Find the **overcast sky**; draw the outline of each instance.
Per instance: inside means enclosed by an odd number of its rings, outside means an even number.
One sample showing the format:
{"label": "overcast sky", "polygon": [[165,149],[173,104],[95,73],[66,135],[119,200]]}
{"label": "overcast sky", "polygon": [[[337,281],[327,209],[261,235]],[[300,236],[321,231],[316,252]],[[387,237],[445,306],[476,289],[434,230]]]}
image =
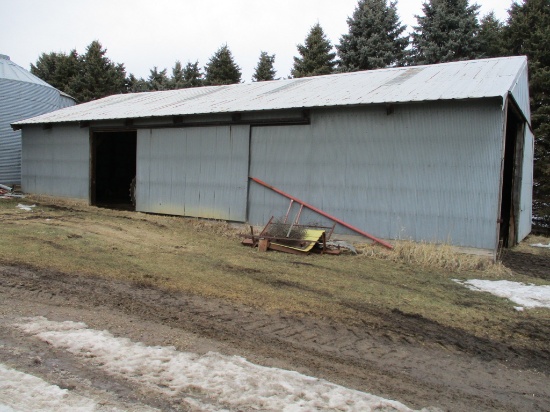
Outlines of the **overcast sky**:
{"label": "overcast sky", "polygon": [[[12,61],[26,69],[44,52],[68,52],[75,48],[80,55],[93,40],[99,40],[107,51],[107,57],[117,63],[124,63],[128,73],[146,78],[153,67],[168,68],[169,75],[176,59],[184,63],[198,60],[200,67],[204,67],[214,52],[223,44],[227,44],[243,74],[243,81],[250,82],[261,51],[276,55],[275,66],[278,77],[288,77],[293,63],[293,56],[297,55],[296,44],[302,44],[312,25],[318,21],[333,44],[337,44],[342,34],[348,31],[346,20],[353,12],[358,0],[89,0],[0,0],[1,21],[0,28],[0,54],[9,55]],[[416,25],[415,15],[420,14],[423,0],[399,0],[398,9],[401,21],[409,26]],[[501,21],[507,20],[507,11],[514,0],[478,0],[482,16],[493,10]]]}

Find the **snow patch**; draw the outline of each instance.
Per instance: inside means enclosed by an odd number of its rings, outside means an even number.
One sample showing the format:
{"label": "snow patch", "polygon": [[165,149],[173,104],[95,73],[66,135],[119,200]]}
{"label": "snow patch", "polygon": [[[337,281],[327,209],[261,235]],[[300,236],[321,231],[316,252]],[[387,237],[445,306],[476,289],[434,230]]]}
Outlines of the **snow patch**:
{"label": "snow patch", "polygon": [[227,356],[212,352],[202,355],[177,351],[174,347],[148,346],[123,338],[117,338],[107,331],[89,330],[84,323],[50,321],[43,317],[27,318],[16,326],[58,348],[65,349],[111,374],[169,395],[183,397],[188,404],[204,410],[244,409],[293,412],[298,411],[412,411],[408,407],[396,401],[387,400],[370,394],[346,388],[332,383],[295,372],[255,365],[238,356]]}
{"label": "snow patch", "polygon": [[21,203],[19,204],[15,207],[25,211],[31,211],[32,213],[33,209],[31,209],[37,206],[35,205],[29,205],[21,204]]}
{"label": "snow patch", "polygon": [[71,393],[66,389],[62,389],[55,385],[52,385],[41,379],[31,375],[12,369],[0,364],[0,412],[37,411],[76,412],[90,412],[99,410],[96,404],[93,400]]}
{"label": "snow patch", "polygon": [[546,245],[547,244],[538,243],[537,244],[533,244],[529,245],[532,247],[545,248],[550,248],[550,243]]}
{"label": "snow patch", "polygon": [[[519,305],[529,308],[541,307],[550,308],[550,285],[539,286],[531,284],[527,284],[503,280],[498,281],[482,280],[475,280],[461,281],[454,278],[454,281],[472,290],[488,292],[497,296],[506,298]],[[524,309],[518,307],[514,307],[519,311]]]}

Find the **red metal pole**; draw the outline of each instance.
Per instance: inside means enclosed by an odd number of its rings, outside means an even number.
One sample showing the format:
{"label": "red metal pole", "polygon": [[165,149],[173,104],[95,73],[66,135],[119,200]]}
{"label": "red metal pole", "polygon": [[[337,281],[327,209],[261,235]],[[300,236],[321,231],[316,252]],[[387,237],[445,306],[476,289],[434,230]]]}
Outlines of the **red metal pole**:
{"label": "red metal pole", "polygon": [[334,217],[323,211],[311,205],[310,205],[291,195],[266,183],[259,179],[252,177],[248,177],[253,181],[274,191],[286,197],[327,218],[370,239],[386,247],[386,248],[393,249],[392,245],[369,234],[339,219]]}

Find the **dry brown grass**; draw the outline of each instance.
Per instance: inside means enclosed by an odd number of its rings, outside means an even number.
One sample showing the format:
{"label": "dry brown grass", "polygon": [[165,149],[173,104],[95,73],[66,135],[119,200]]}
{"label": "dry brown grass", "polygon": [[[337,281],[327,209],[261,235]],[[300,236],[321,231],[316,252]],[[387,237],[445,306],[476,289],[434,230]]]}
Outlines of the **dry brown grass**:
{"label": "dry brown grass", "polygon": [[[473,292],[453,282],[452,278],[512,278],[504,269],[500,274],[490,274],[494,267],[490,261],[483,258],[458,254],[449,247],[397,241],[395,251],[389,251],[377,246],[361,246],[363,254],[334,256],[321,255],[297,256],[274,252],[263,253],[240,244],[240,232],[248,233],[249,228],[214,221],[101,209],[70,200],[33,197],[21,200],[0,200],[0,264],[26,265],[78,275],[95,276],[128,281],[143,287],[152,287],[222,299],[269,311],[282,311],[298,315],[307,314],[357,324],[377,322],[377,314],[395,310],[424,317],[447,326],[466,329],[470,333],[480,336],[494,335],[497,340],[513,322],[526,318],[548,320],[548,311],[536,310],[517,313],[509,301],[486,294]],[[17,203],[38,204],[33,212],[24,212],[15,208]],[[513,279],[529,282],[530,278],[513,274]]]}
{"label": "dry brown grass", "polygon": [[550,238],[544,236],[534,235],[529,235],[525,240],[525,241],[515,247],[514,249],[520,252],[527,253],[540,256],[548,256],[550,259],[550,248],[541,248],[530,246],[533,244],[541,244],[546,245],[550,244]]}
{"label": "dry brown grass", "polygon": [[459,273],[476,271],[483,272],[487,275],[501,276],[502,275],[510,275],[511,271],[499,262],[494,262],[491,258],[464,253],[459,252],[455,247],[447,244],[437,244],[422,242],[405,241],[402,240],[394,242],[394,250],[385,249],[375,244],[364,244],[356,245],[356,248],[362,256],[421,266],[421,267],[433,269],[442,269],[448,272]]}

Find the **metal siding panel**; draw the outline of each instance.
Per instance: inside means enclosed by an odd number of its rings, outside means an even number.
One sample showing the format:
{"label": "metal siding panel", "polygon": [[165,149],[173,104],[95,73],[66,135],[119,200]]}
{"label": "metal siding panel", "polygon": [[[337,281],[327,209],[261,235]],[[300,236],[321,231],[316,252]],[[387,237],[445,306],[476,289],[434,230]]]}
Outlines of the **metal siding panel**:
{"label": "metal siding panel", "polygon": [[530,100],[529,93],[529,83],[527,65],[526,61],[524,65],[520,72],[516,83],[511,87],[511,93],[514,99],[530,124],[531,122]]}
{"label": "metal siding panel", "polygon": [[26,128],[23,132],[22,159],[22,190],[28,193],[41,194],[82,199],[89,199],[89,161],[90,157],[88,129],[81,129],[77,126],[56,126],[52,129],[44,130],[38,127]]}
{"label": "metal siding panel", "polygon": [[523,240],[531,231],[532,219],[533,175],[534,145],[534,135],[527,126],[525,129],[525,138],[523,158],[522,183],[520,199],[520,212],[518,234],[518,241]]}
{"label": "metal siding panel", "polygon": [[137,131],[136,152],[136,211],[146,212],[150,207],[150,200],[151,198],[149,190],[150,172],[151,160],[150,156],[151,148],[151,130],[142,129]]}
{"label": "metal siding panel", "polygon": [[[353,225],[382,238],[408,238],[490,249],[494,248],[499,195],[502,111],[497,101],[490,103],[447,103],[397,106],[393,115],[387,116],[384,107],[359,108],[346,110],[320,110],[312,112],[312,126],[253,128],[251,146],[251,174]],[[251,224],[264,224],[272,215],[281,216],[287,212],[288,200],[255,184],[251,184],[249,199],[249,219]],[[302,221],[316,218],[308,213]]]}
{"label": "metal siding panel", "polygon": [[140,211],[238,221],[246,221],[246,201],[248,169],[249,126],[215,127],[142,130],[138,132],[137,189],[136,208]]}

